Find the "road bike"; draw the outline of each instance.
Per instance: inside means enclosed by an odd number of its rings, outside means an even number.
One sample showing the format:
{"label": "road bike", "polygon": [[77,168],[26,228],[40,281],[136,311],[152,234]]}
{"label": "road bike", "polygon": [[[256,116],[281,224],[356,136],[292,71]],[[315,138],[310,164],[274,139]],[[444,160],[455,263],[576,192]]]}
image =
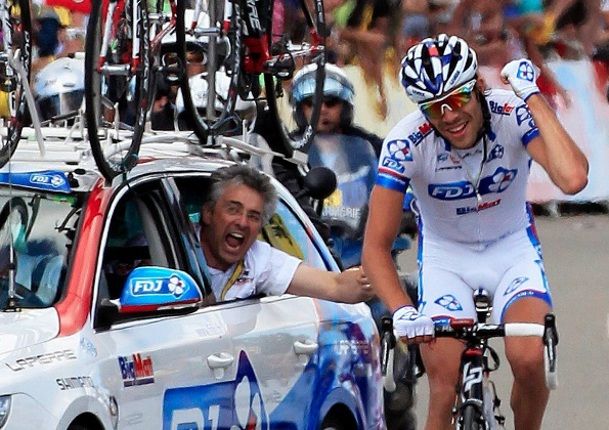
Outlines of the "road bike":
{"label": "road bike", "polygon": [[102,174],[108,179],[131,169],[136,163],[141,140],[145,130],[148,113],[154,99],[154,90],[156,83],[156,73],[160,71],[159,59],[163,37],[175,29],[175,0],[167,0],[172,14],[164,14],[164,2],[160,0],[152,2],[145,0],[109,0],[93,2],[89,18],[85,46],[85,117],[92,153]]}
{"label": "road bike", "polygon": [[[206,70],[204,74],[208,91],[204,110],[193,101],[189,79],[182,80],[181,86],[187,110],[192,113],[193,129],[204,143],[209,137],[222,133],[235,125],[234,107],[238,98],[257,100],[265,104],[273,121],[277,124],[281,142],[271,142],[276,145],[273,149],[291,156],[294,149],[306,147],[312,140],[319,117],[323,95],[326,30],[323,0],[299,0],[295,2],[287,2],[280,0],[211,0],[203,3],[200,10],[196,9],[191,24],[178,22],[177,27],[187,29],[185,34],[177,33],[178,53],[181,62],[186,62],[184,35],[206,40]],[[295,71],[317,64],[315,77],[310,84],[313,89],[312,113],[294,134],[298,125],[292,123],[288,98],[289,82]],[[228,75],[228,88],[219,88],[217,73]],[[178,3],[178,20],[185,16],[182,3]],[[199,14],[205,15],[204,25],[200,24]],[[224,108],[216,113],[218,103]]]}
{"label": "road bike", "polygon": [[[283,17],[297,17],[292,20],[272,19],[275,5],[284,5],[281,0],[267,0],[256,2],[249,0],[219,1],[195,0],[190,22],[186,20],[187,0],[109,0],[105,2],[93,2],[87,32],[85,64],[85,96],[87,129],[93,155],[103,175],[109,180],[129,170],[136,164],[141,140],[147,128],[147,117],[152,104],[157,78],[170,80],[172,85],[179,85],[186,113],[190,113],[192,128],[203,145],[207,144],[216,137],[233,131],[240,121],[236,112],[237,98],[264,100],[275,121],[282,125],[281,102],[285,103],[283,85],[299,67],[314,63],[320,66],[316,75],[313,113],[301,139],[293,139],[287,127],[280,127],[282,140],[279,144],[280,152],[292,157],[293,147],[301,147],[312,138],[321,107],[325,61],[323,0],[300,0],[298,11],[284,10]],[[204,110],[196,103],[202,94],[193,94],[188,74],[189,50],[194,46],[204,54],[200,64],[205,68],[202,75],[207,85],[207,99],[212,100]],[[229,77],[228,87],[220,91],[216,84],[218,73]],[[265,93],[261,95],[261,79],[264,79]],[[175,38],[174,43],[163,43],[170,36]],[[292,37],[292,33],[298,29],[306,31]],[[219,115],[214,109],[217,105],[220,98]],[[283,34],[284,29],[294,30]]]}
{"label": "road bike", "polygon": [[[182,80],[180,85],[187,111],[191,113],[192,127],[201,141],[206,142],[209,138],[238,127],[239,118],[233,115],[238,98],[256,100],[263,103],[277,126],[281,142],[271,142],[273,149],[291,157],[295,149],[306,148],[313,138],[321,109],[323,96],[324,68],[326,60],[326,31],[323,0],[299,0],[295,3],[282,0],[206,0],[195,8],[193,18],[190,23],[180,21],[185,17],[184,2],[178,2],[177,44],[183,47],[189,37],[204,41],[206,47],[205,58],[205,70],[201,76],[205,81],[206,100],[201,103],[195,100],[189,79]],[[292,120],[288,97],[290,81],[296,71],[316,65],[315,77],[310,82],[312,92],[312,111],[310,116],[303,119],[304,124],[295,124]],[[185,65],[187,61],[185,51],[178,51],[179,61]],[[226,86],[220,83],[219,74],[228,77]]]}
{"label": "road bike", "polygon": [[[500,364],[499,356],[489,344],[489,339],[510,336],[526,337],[531,336],[541,337],[544,344],[545,383],[549,389],[555,389],[558,384],[556,347],[559,341],[554,314],[546,314],[544,324],[530,323],[517,323],[491,324],[486,322],[492,308],[490,297],[485,289],[476,289],[474,293],[474,302],[478,321],[471,319],[452,319],[448,325],[435,325],[435,337],[446,337],[461,340],[466,345],[461,356],[460,369],[461,379],[457,387],[455,405],[453,409],[453,424],[456,430],[494,430],[504,428],[505,418],[500,409],[501,402],[494,384],[489,374],[498,369]],[[390,320],[385,322],[385,328],[381,334],[382,368],[385,386],[394,384],[391,377],[391,367],[392,349],[395,344]]]}
{"label": "road bike", "polygon": [[7,111],[2,113],[3,120],[6,125],[6,133],[2,133],[0,148],[0,167],[6,164],[15,150],[20,139],[22,131],[27,119],[27,108],[26,95],[29,91],[29,82],[31,63],[32,41],[32,29],[29,0],[4,0],[0,8],[2,49],[0,53],[0,92],[1,104],[5,105]]}

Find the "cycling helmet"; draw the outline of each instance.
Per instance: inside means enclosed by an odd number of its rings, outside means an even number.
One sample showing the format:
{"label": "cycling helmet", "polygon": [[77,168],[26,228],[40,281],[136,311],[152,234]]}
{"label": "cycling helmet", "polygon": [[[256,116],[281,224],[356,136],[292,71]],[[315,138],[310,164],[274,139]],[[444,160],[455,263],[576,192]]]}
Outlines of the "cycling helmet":
{"label": "cycling helmet", "polygon": [[[324,96],[333,96],[343,101],[343,110],[341,113],[341,126],[345,127],[351,125],[353,117],[354,97],[354,89],[353,85],[343,70],[334,64],[326,63],[325,68],[325,76],[323,92]],[[305,123],[301,105],[304,100],[313,96],[315,89],[315,72],[317,68],[317,64],[309,64],[298,71],[293,79],[290,101],[293,107],[293,115],[298,126],[303,127]]]}
{"label": "cycling helmet", "polygon": [[[189,78],[189,85],[193,102],[203,117],[205,115],[207,104],[208,83],[206,79],[206,75],[202,73],[193,76]],[[230,79],[225,72],[217,71],[215,82],[216,86],[215,109],[218,116],[225,110],[224,101],[228,94],[230,83]],[[240,119],[252,123],[256,116],[256,103],[252,100],[244,100],[238,96],[235,106],[235,112]],[[181,130],[192,130],[193,128],[189,121],[189,117],[186,112],[181,89],[179,89],[176,99],[176,117],[175,121],[176,129]]]}
{"label": "cycling helmet", "polygon": [[48,120],[55,117],[68,115],[77,113],[82,104],[84,93],[84,60],[75,58],[63,57],[50,63],[41,69],[34,78],[33,89],[36,104],[41,120]]}
{"label": "cycling helmet", "polygon": [[477,59],[475,51],[468,46],[467,42],[456,36],[449,36],[441,33],[437,38],[428,38],[423,40],[409,49],[401,64],[400,79],[410,99],[417,103],[424,102],[442,96],[476,77],[477,67]]}

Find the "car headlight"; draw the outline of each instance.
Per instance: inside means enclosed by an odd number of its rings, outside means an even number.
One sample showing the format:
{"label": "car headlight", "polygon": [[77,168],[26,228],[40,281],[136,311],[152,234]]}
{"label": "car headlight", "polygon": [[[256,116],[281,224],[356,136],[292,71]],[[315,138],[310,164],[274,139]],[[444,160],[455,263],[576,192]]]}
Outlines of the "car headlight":
{"label": "car headlight", "polygon": [[5,396],[0,396],[0,428],[4,427],[9,415],[11,406],[11,396],[9,395],[3,395]]}

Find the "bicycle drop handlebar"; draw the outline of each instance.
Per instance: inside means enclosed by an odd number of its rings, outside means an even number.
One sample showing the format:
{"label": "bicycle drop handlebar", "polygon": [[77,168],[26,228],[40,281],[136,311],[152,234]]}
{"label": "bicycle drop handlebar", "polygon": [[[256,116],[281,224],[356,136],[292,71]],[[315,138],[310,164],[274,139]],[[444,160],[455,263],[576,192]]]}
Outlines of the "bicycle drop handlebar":
{"label": "bicycle drop handlebar", "polygon": [[498,337],[525,337],[530,336],[543,337],[546,330],[545,324],[531,323],[527,323],[483,324],[477,323],[472,319],[453,319],[449,325],[436,326],[434,335],[439,338],[444,337],[466,340],[487,339]]}

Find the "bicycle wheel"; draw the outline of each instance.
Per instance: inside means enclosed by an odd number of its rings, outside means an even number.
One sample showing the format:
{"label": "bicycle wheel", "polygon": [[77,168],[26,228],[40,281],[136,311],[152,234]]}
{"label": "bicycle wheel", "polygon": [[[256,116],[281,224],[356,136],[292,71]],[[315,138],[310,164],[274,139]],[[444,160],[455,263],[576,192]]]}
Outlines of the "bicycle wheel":
{"label": "bicycle wheel", "polygon": [[462,414],[462,424],[460,428],[462,430],[486,430],[483,417],[479,408],[473,405],[467,405],[463,407]]}
{"label": "bicycle wheel", "polygon": [[[85,97],[87,130],[93,156],[100,171],[106,179],[110,180],[119,174],[129,171],[137,162],[137,158],[146,122],[147,113],[151,105],[151,94],[154,82],[148,32],[149,26],[146,2],[141,0],[121,2],[111,1],[110,6],[118,4],[113,13],[103,8],[103,2],[93,2],[87,30],[85,62]],[[109,18],[112,21],[104,41],[104,29]],[[137,11],[136,17],[137,23],[133,23],[133,6]],[[137,52],[132,51],[139,41]]]}
{"label": "bicycle wheel", "polygon": [[[178,120],[178,127],[182,129],[193,130],[201,142],[206,143],[210,137],[223,133],[236,132],[241,122],[235,112],[237,104],[241,74],[242,46],[240,37],[242,25],[239,15],[239,6],[235,1],[228,26],[223,26],[224,14],[224,2],[217,0],[201,3],[201,15],[196,17],[185,9],[185,2],[177,1],[176,25],[177,57],[183,72],[180,81],[180,93],[177,100]],[[190,72],[189,55],[193,50],[202,51],[201,65],[202,73]],[[188,13],[190,20],[185,18]]]}
{"label": "bicycle wheel", "polygon": [[10,159],[15,150],[20,139],[27,116],[27,108],[24,81],[29,81],[31,65],[32,33],[29,0],[6,0],[3,5],[4,11],[2,26],[2,52],[0,56],[0,96],[5,99],[7,109],[2,114],[7,124],[6,136],[2,135],[0,145],[0,167],[4,166]]}
{"label": "bicycle wheel", "polygon": [[[273,148],[291,156],[294,149],[306,150],[314,136],[322,106],[326,56],[325,42],[326,38],[326,28],[322,0],[299,0],[297,8],[291,8],[282,0],[269,0],[270,10],[265,16],[269,18],[266,28],[270,28],[269,35],[269,45],[272,58],[269,72],[264,75],[266,98],[269,111],[277,123],[282,142],[282,148]],[[312,109],[310,117],[292,115],[289,98],[290,87],[289,81],[298,70],[313,64],[317,65],[312,86]]]}

